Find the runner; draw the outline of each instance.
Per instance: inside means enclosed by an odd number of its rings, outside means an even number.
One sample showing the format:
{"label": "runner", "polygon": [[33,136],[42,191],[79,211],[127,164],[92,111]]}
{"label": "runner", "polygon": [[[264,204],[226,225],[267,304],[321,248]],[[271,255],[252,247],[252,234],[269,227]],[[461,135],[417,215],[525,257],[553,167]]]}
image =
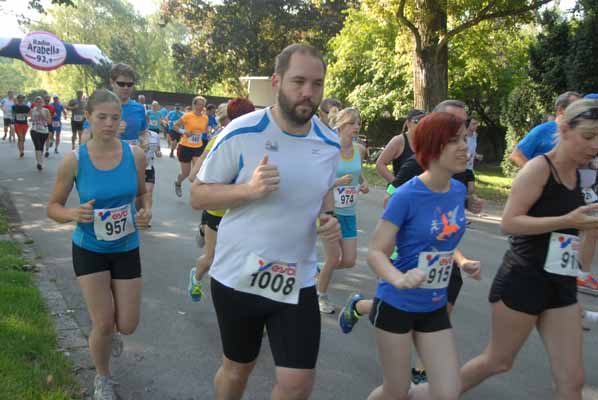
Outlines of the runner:
{"label": "runner", "polygon": [[29,128],[28,123],[28,119],[31,110],[29,106],[24,103],[25,97],[23,94],[19,94],[16,99],[16,104],[12,106],[12,110],[14,117],[15,125],[14,125],[17,137],[17,143],[19,154],[19,158],[24,158],[24,146],[26,134]]}
{"label": "runner", "polygon": [[167,135],[168,129],[168,123],[167,116],[169,112],[169,110],[165,107],[161,107],[160,112],[161,117],[160,120],[160,130],[161,134],[163,134],[165,140],[169,140]]}
{"label": "runner", "polygon": [[352,268],[355,264],[357,256],[357,218],[356,214],[357,198],[360,193],[369,193],[368,183],[362,173],[362,161],[365,155],[365,147],[359,144],[354,143],[353,139],[359,134],[361,123],[360,113],[355,109],[349,107],[340,111],[335,107],[331,107],[328,116],[332,127],[338,134],[341,146],[340,153],[340,160],[337,167],[334,191],[335,205],[335,213],[341,227],[342,239],[337,243],[324,243],[325,262],[322,267],[318,276],[317,290],[320,313],[333,314],[335,310],[334,305],[330,302],[327,291],[333,274],[336,269]]}
{"label": "runner", "polygon": [[[339,155],[339,144],[336,135],[314,116],[321,99],[324,85],[325,67],[321,54],[311,46],[295,44],[286,48],[277,57],[273,83],[276,94],[275,106],[249,114],[230,123],[220,135],[200,171],[191,191],[191,206],[196,209],[228,208],[219,228],[215,259],[210,269],[212,297],[218,319],[224,354],[222,364],[215,377],[216,400],[241,399],[249,376],[255,365],[260,349],[263,333],[266,326],[276,368],[276,382],[270,398],[290,400],[308,398],[313,389],[321,326],[314,279],[316,268],[316,242],[318,233],[327,241],[339,241],[340,233],[338,222],[326,212],[333,213],[332,187]],[[318,214],[320,223],[316,229]]]}
{"label": "runner", "polygon": [[[227,210],[204,210],[202,213],[202,221],[198,233],[198,241],[201,247],[205,247],[202,256],[197,259],[196,266],[190,270],[190,274],[188,290],[190,298],[194,302],[199,302],[203,295],[203,288],[201,280],[210,267],[213,261],[219,224]],[[226,103],[222,103],[218,108],[216,112],[216,116],[220,129],[214,133],[204,152],[194,166],[189,178],[193,183],[205,159],[209,153],[222,129],[227,126],[230,121],[240,116],[254,111],[255,107],[249,100],[241,98],[235,98]]]}
{"label": "runner", "polygon": [[330,127],[329,119],[328,115],[331,108],[335,106],[338,110],[342,109],[342,105],[340,101],[336,99],[332,98],[327,98],[322,101],[320,105],[318,115],[321,121],[328,127]]}
{"label": "runner", "polygon": [[[376,328],[376,339],[385,381],[369,395],[368,399],[407,398],[410,382],[411,347],[413,343],[426,366],[433,398],[458,399],[459,392],[458,358],[451,325],[446,308],[450,273],[454,253],[466,227],[464,211],[466,188],[450,176],[466,169],[467,155],[465,120],[445,112],[435,112],[421,119],[414,132],[413,143],[419,163],[425,168],[425,172],[398,188],[388,204],[370,242],[368,261],[373,270],[380,279],[370,319]],[[399,256],[393,265],[388,259],[396,245]]]}
{"label": "runner", "polygon": [[[60,143],[61,127],[62,126],[61,119],[63,115],[65,120],[67,117],[67,113],[59,99],[59,97],[56,93],[53,97],[53,103],[50,105],[54,108],[54,112],[52,120],[52,131],[51,135],[55,142],[54,151],[55,155],[59,153],[58,148]],[[48,150],[51,145],[46,148],[46,154],[48,154]]]}
{"label": "runner", "polygon": [[[48,139],[46,142],[46,146],[45,157],[48,158],[49,156],[49,148],[52,147],[53,141],[53,125],[51,121],[48,125],[48,133],[49,131]],[[53,105],[51,103],[51,98],[49,95],[45,95],[44,98],[44,108],[46,108],[50,113],[52,122],[54,119],[55,113],[55,109]]]}
{"label": "runner", "polygon": [[174,130],[182,134],[182,139],[178,146],[177,155],[180,165],[181,171],[174,183],[175,189],[175,193],[178,197],[182,197],[182,183],[189,175],[193,165],[201,155],[207,142],[208,118],[203,111],[207,100],[203,97],[197,95],[192,101],[193,111],[185,113],[174,125]]}
{"label": "runner", "polygon": [[218,124],[217,119],[215,114],[216,112],[216,106],[213,104],[208,104],[206,107],[206,113],[208,117],[208,132],[210,135],[215,131],[218,126]]}
{"label": "runner", "polygon": [[168,126],[168,143],[170,147],[170,153],[169,157],[174,159],[174,153],[181,138],[181,134],[174,129],[174,125],[184,114],[181,110],[181,106],[176,103],[174,111],[170,111],[167,116]]}
{"label": "runner", "polygon": [[467,129],[468,157],[467,167],[465,171],[454,176],[453,177],[466,185],[468,198],[474,195],[475,189],[475,180],[474,167],[475,161],[481,159],[481,155],[477,154],[477,132],[478,123],[475,118],[472,117],[467,119],[466,125]]}
{"label": "runner", "polygon": [[[60,165],[54,190],[48,205],[48,216],[59,223],[77,222],[73,236],[73,267],[86,302],[92,325],[89,341],[89,349],[97,374],[94,381],[94,400],[116,400],[109,368],[111,354],[118,357],[122,353],[123,345],[120,334],[131,335],[138,325],[141,293],[141,265],[137,229],[146,229],[151,219],[151,211],[144,183],[144,155],[142,150],[117,139],[121,112],[120,102],[114,94],[106,90],[98,90],[89,99],[86,106],[86,114],[94,133],[88,143],[81,145],[77,152],[66,154]],[[81,206],[67,209],[65,205],[74,185],[76,185]],[[137,210],[136,202],[141,206]]]}
{"label": "runner", "polygon": [[149,200],[149,205],[152,206],[153,202],[153,192],[156,179],[156,175],[154,161],[156,157],[161,158],[162,156],[160,145],[159,122],[160,118],[159,105],[155,100],[152,104],[152,110],[147,112],[150,123],[149,130],[142,131],[139,138],[139,144],[142,149],[144,149],[146,158],[145,177],[145,182]]}
{"label": "runner", "polygon": [[69,101],[66,107],[67,110],[71,111],[71,118],[72,140],[71,138],[72,146],[72,150],[76,148],[77,138],[81,144],[81,139],[83,132],[83,125],[85,118],[84,114],[85,110],[85,102],[83,99],[83,93],[80,89],[76,93],[76,99]]}
{"label": "runner", "polygon": [[14,120],[14,116],[12,113],[12,108],[15,104],[14,91],[8,91],[7,96],[0,101],[0,108],[2,109],[3,113],[4,135],[2,140],[6,140],[7,134],[9,134],[9,142],[15,142]]}
{"label": "runner", "polygon": [[40,172],[43,168],[42,164],[43,160],[43,155],[44,145],[49,135],[49,131],[48,126],[51,125],[51,115],[49,110],[44,107],[44,101],[42,97],[38,96],[35,99],[33,108],[31,110],[31,120],[32,124],[31,129],[31,136],[35,150],[35,156],[37,163],[37,168]]}
{"label": "runner", "polygon": [[159,134],[160,132],[160,123],[162,118],[162,114],[160,110],[160,106],[157,101],[153,101],[151,105],[151,109],[147,113],[148,125],[148,129]]}
{"label": "runner", "polygon": [[[394,136],[388,143],[376,161],[376,169],[379,175],[390,184],[397,175],[400,167],[402,163],[413,155],[412,145],[412,133],[420,119],[425,116],[425,112],[418,109],[412,109],[408,114],[403,126],[401,134]],[[388,164],[392,164],[392,172],[388,170]]]}
{"label": "runner", "polygon": [[[133,69],[125,63],[113,64],[110,75],[110,80],[114,93],[118,96],[122,106],[122,113],[119,131],[120,139],[130,144],[139,145],[139,136],[147,129],[146,112],[144,106],[130,98],[133,91],[136,79],[136,75]],[[146,151],[149,149],[145,148],[142,150]]]}
{"label": "runner", "polygon": [[[501,231],[512,236],[501,266],[495,277],[489,296],[491,304],[491,340],[482,354],[465,364],[461,370],[462,394],[490,377],[510,370],[517,354],[535,327],[539,331],[547,352],[553,376],[555,399],[580,399],[584,380],[581,315],[577,299],[576,279],[578,266],[579,231],[598,228],[598,218],[590,215],[598,211],[598,205],[585,206],[576,167],[590,161],[598,152],[598,100],[578,100],[567,107],[559,122],[559,140],[554,150],[528,161],[513,182],[501,223]],[[426,395],[427,387],[416,387],[416,393]]]}

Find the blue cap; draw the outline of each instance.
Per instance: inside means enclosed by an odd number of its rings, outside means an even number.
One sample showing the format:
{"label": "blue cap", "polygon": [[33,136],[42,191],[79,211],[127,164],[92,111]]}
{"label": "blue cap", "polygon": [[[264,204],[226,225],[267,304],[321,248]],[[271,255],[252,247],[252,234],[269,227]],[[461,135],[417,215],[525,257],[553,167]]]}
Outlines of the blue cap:
{"label": "blue cap", "polygon": [[598,100],[598,93],[589,93],[591,94],[586,94],[584,97],[584,99],[589,99]]}

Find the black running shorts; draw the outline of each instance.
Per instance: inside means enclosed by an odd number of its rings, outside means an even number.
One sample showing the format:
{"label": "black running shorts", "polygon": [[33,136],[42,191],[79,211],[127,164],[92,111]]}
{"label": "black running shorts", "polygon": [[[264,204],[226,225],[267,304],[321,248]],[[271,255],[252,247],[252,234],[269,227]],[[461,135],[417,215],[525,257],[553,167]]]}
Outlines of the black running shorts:
{"label": "black running shorts", "polygon": [[213,215],[204,210],[202,214],[202,225],[206,225],[211,229],[217,233],[218,229],[220,223],[222,219],[222,217]]}
{"label": "black running shorts", "polygon": [[370,320],[375,327],[388,332],[396,334],[405,334],[412,331],[428,333],[449,329],[452,327],[449,318],[446,306],[431,312],[409,312],[401,310],[390,305],[375,297],[372,311],[370,314]]}
{"label": "black running shorts", "polygon": [[497,270],[489,295],[489,302],[494,303],[501,301],[511,309],[531,315],[537,316],[549,309],[566,307],[577,303],[577,286],[575,277],[558,276],[538,271],[528,271],[518,267],[510,267],[504,264]]}
{"label": "black running shorts", "polygon": [[463,282],[461,271],[454,261],[450,277],[449,284],[447,288],[447,302],[454,306],[456,302],[462,286]]}
{"label": "black running shorts", "polygon": [[73,243],[72,246],[72,257],[75,274],[78,277],[99,272],[110,271],[112,279],[133,279],[141,277],[141,265],[139,248],[125,252],[113,253],[99,253],[90,251],[82,248]]}
{"label": "black running shorts", "polygon": [[251,363],[257,359],[260,349],[265,326],[276,366],[297,369],[315,369],[319,349],[321,326],[320,314],[315,286],[301,289],[297,305],[277,302],[257,295],[240,292],[223,285],[214,279],[211,279],[211,290],[225,356],[231,360],[240,363]]}
{"label": "black running shorts", "polygon": [[193,148],[185,146],[179,144],[177,150],[177,155],[179,162],[184,163],[190,163],[193,159],[201,156],[204,150],[203,146],[199,148]]}
{"label": "black running shorts", "polygon": [[148,183],[154,183],[155,185],[155,170],[153,166],[152,165],[151,169],[146,169],[145,172],[145,182]]}

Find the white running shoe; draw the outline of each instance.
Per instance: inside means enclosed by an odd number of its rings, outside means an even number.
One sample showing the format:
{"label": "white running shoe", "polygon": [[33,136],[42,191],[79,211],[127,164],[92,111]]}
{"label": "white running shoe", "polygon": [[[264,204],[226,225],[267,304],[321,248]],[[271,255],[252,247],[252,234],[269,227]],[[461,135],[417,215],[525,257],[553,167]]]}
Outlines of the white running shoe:
{"label": "white running shoe", "polygon": [[94,395],[93,400],[117,400],[116,394],[115,394],[113,386],[113,381],[108,376],[104,376],[96,375],[94,382]]}
{"label": "white running shoe", "polygon": [[318,299],[319,305],[319,309],[321,313],[329,314],[333,314],[335,312],[335,308],[333,304],[330,301],[327,294],[320,294]]}

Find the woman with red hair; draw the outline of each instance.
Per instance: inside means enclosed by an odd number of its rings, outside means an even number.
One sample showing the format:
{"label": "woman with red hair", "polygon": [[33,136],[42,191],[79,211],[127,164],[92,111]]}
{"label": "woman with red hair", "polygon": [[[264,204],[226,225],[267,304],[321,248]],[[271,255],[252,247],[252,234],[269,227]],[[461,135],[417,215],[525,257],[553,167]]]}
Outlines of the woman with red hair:
{"label": "woman with red hair", "polygon": [[[375,334],[384,377],[383,384],[370,393],[369,400],[407,398],[410,386],[411,347],[413,342],[426,368],[432,398],[457,399],[460,392],[459,363],[452,329],[447,310],[447,288],[453,264],[452,258],[466,227],[464,208],[466,189],[462,183],[452,179],[453,175],[465,170],[467,159],[467,149],[465,121],[449,113],[435,112],[421,119],[414,132],[413,144],[418,162],[426,171],[400,186],[390,200],[374,233],[369,246],[368,263],[380,278],[370,319],[376,330]],[[399,257],[392,263],[389,258],[396,245]]]}

